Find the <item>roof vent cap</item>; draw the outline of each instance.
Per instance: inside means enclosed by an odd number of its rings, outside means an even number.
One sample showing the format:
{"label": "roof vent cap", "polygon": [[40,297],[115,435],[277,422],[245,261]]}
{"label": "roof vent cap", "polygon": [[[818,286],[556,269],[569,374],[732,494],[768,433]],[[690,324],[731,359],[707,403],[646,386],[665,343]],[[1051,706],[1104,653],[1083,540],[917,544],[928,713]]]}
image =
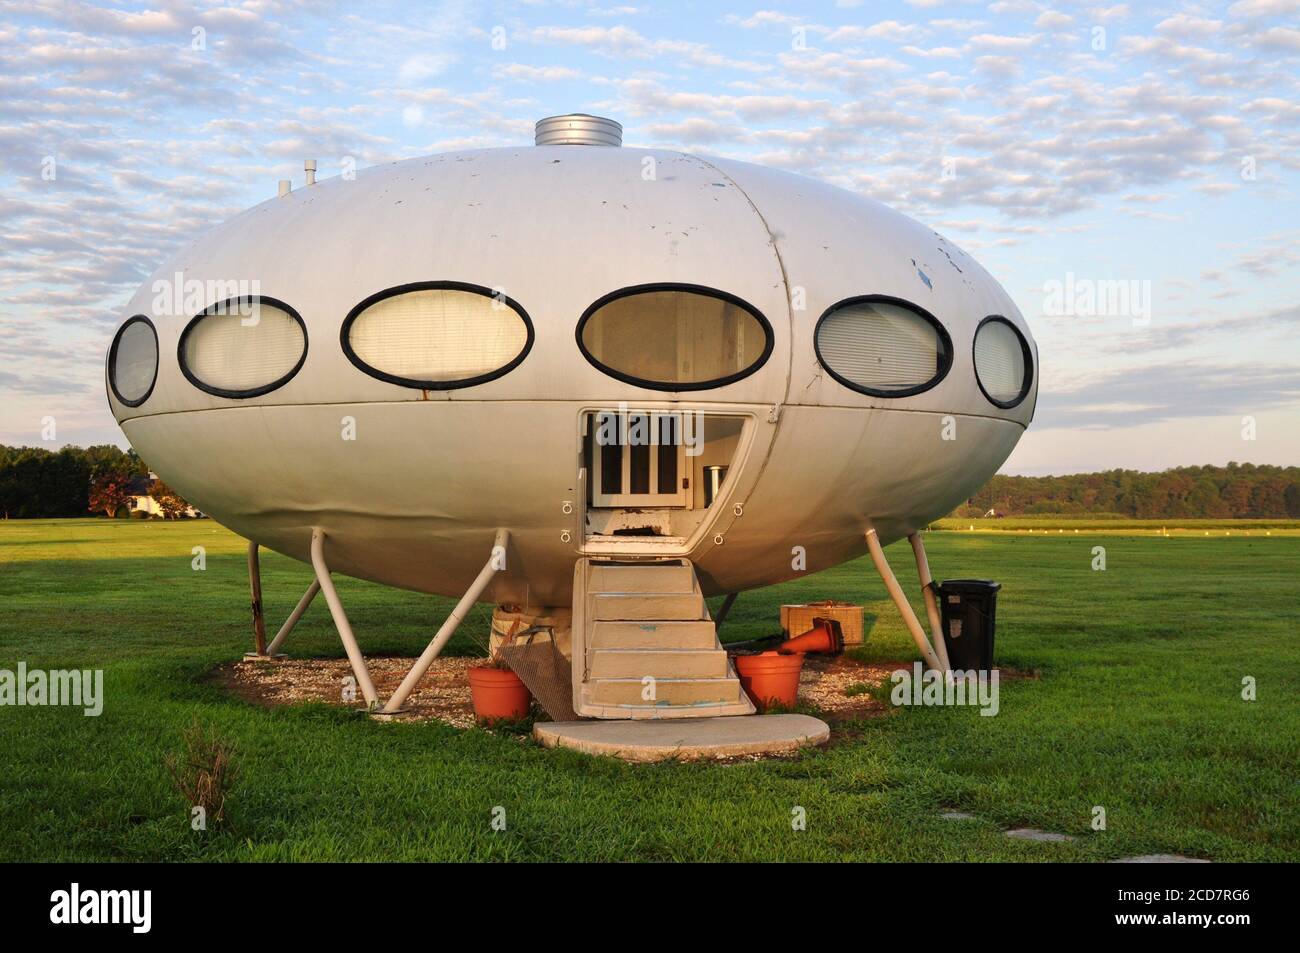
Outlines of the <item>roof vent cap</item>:
{"label": "roof vent cap", "polygon": [[535,146],[565,145],[622,146],[622,125],[615,120],[579,113],[544,118],[535,124]]}

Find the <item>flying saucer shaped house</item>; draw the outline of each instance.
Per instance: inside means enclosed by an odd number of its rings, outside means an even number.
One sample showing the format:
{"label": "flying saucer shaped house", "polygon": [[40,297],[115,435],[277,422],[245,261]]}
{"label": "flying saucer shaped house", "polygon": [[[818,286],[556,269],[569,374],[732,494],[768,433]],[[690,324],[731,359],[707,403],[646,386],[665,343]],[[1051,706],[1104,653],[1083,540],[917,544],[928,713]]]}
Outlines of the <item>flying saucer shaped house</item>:
{"label": "flying saucer shaped house", "polygon": [[[573,707],[580,716],[614,718],[731,714],[752,711],[717,640],[703,596],[762,587],[872,552],[903,608],[879,545],[910,535],[923,562],[917,530],[963,501],[1003,464],[1034,414],[1038,361],[1029,328],[1011,298],[977,262],[934,231],[874,201],[807,178],[729,159],[623,146],[617,122],[578,114],[539,121],[535,146],[440,153],[331,179],[288,190],[194,239],[135,294],[107,355],[109,405],[134,448],[190,502],[251,542],[312,564],[316,579],[271,649],[322,588],[368,701],[377,705],[359,645],[330,581],[330,572],[462,599],[407,680],[414,685],[474,601],[519,606],[538,616],[573,617],[562,646],[572,662]],[[903,612],[928,662],[943,665],[914,614]],[[659,680],[656,700],[643,699],[644,676]],[[411,688],[406,684],[386,706],[395,711]]]}

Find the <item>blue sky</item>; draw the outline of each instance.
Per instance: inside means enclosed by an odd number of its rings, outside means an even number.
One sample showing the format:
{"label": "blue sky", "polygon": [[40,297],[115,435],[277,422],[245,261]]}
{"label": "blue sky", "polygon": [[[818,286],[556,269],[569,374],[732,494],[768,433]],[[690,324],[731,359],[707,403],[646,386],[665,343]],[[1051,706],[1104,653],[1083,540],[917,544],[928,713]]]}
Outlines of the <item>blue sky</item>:
{"label": "blue sky", "polygon": [[[966,248],[1005,285],[1032,324],[1043,356],[1042,395],[1036,421],[1004,470],[1031,473],[1227,462],[1300,463],[1300,0],[1247,0],[1223,4],[974,2],[633,4],[581,2],[390,4],[156,2],[147,6],[15,0],[0,11],[0,443],[42,444],[42,418],[57,421],[56,444],[123,441],[105,407],[101,371],[104,349],[128,296],[186,236],[274,195],[277,178],[302,182],[302,159],[318,158],[321,176],[428,152],[529,143],[536,118],[585,110],[621,120],[627,143],[737,157],[807,174],[877,198],[917,218]],[[1134,300],[1124,310],[1054,308],[1050,290],[1069,281],[1074,289],[1133,281]],[[1254,440],[1242,439],[1244,417],[1254,419]]]}

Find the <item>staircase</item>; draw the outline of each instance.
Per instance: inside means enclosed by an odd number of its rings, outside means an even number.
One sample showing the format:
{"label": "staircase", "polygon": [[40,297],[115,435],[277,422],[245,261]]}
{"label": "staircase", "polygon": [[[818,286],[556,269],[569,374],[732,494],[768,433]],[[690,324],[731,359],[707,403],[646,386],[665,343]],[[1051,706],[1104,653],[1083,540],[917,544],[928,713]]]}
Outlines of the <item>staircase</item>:
{"label": "staircase", "polygon": [[691,563],[683,558],[640,562],[581,558],[575,566],[573,617],[573,684],[575,712],[581,717],[616,719],[646,719],[754,714],[755,709],[744,693],[724,649],[719,642]]}

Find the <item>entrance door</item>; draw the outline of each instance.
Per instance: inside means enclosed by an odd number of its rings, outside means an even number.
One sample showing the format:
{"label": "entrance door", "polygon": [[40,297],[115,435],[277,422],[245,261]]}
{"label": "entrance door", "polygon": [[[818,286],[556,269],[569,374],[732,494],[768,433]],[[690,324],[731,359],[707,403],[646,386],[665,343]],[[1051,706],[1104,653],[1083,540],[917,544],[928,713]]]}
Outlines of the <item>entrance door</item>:
{"label": "entrance door", "polygon": [[614,412],[600,412],[590,415],[590,425],[593,429],[592,454],[592,502],[594,507],[686,507],[689,487],[689,476],[686,468],[681,415],[668,412],[620,413]]}

